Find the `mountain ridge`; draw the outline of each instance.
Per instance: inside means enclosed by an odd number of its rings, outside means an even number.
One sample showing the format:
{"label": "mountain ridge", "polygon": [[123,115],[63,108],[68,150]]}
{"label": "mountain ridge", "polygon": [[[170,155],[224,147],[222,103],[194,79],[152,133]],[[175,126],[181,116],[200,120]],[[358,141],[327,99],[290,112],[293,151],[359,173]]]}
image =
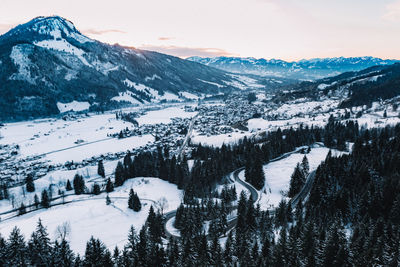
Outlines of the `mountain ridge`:
{"label": "mountain ridge", "polygon": [[323,58],[303,59],[296,61],[287,61],[279,59],[267,59],[261,58],[257,59],[252,57],[215,57],[211,58],[191,57],[186,59],[203,64],[208,66],[212,66],[227,71],[245,74],[253,74],[265,76],[272,76],[308,80],[313,80],[323,78],[329,76],[334,76],[344,72],[361,70],[376,65],[389,65],[400,61],[392,59],[383,59],[367,56],[362,57],[345,57]]}
{"label": "mountain ridge", "polygon": [[80,33],[70,21],[58,16],[38,17],[24,24],[19,25],[0,36],[0,120],[17,120],[55,115],[60,112],[57,103],[69,103],[73,101],[89,102],[90,110],[102,110],[116,108],[122,103],[128,104],[141,104],[150,102],[171,101],[179,101],[190,96],[194,99],[208,94],[213,95],[239,89],[236,84],[245,85],[241,81],[221,70],[160,53],[115,45],[106,44],[89,38]]}

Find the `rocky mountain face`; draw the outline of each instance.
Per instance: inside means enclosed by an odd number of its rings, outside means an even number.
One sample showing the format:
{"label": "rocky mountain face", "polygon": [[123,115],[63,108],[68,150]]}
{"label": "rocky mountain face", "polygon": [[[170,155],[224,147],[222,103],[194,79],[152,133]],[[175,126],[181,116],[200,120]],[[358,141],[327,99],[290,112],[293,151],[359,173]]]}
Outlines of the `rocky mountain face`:
{"label": "rocky mountain face", "polygon": [[265,76],[270,76],[281,77],[304,80],[314,80],[329,76],[333,76],[350,71],[358,71],[372,66],[381,65],[389,65],[399,61],[396,60],[387,60],[371,57],[356,57],[346,58],[342,57],[336,58],[328,58],[304,60],[293,62],[289,62],[277,59],[268,60],[264,59],[229,57],[201,58],[203,57],[190,57],[189,60],[217,68],[227,71],[245,74],[253,74]]}
{"label": "rocky mountain face", "polygon": [[80,33],[71,22],[58,16],[52,17],[38,17],[25,24],[20,25],[11,30],[0,37],[0,121],[17,120],[47,116],[57,114],[70,108],[76,110],[88,108],[92,110],[102,110],[117,107],[122,103],[141,104],[149,102],[174,101],[208,95],[212,95],[237,89],[238,85],[244,86],[243,82],[221,70],[172,56],[163,54],[115,45],[105,44],[87,37]]}

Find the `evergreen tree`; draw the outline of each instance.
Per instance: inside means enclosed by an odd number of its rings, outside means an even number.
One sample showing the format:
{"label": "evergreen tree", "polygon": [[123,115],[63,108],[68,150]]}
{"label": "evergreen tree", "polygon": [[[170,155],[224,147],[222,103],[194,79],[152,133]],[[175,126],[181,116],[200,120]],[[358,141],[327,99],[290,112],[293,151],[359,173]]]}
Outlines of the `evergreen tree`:
{"label": "evergreen tree", "polygon": [[101,192],[100,186],[96,183],[94,183],[92,190],[92,194],[97,195],[99,195]]}
{"label": "evergreen tree", "polygon": [[35,191],[34,178],[32,173],[29,173],[26,178],[26,188],[27,192],[33,192]]}
{"label": "evergreen tree", "polygon": [[28,250],[31,262],[32,265],[37,266],[51,266],[51,255],[52,249],[46,228],[43,225],[39,218],[35,232],[32,234],[31,238],[28,243]]}
{"label": "evergreen tree", "polygon": [[7,265],[5,266],[23,266],[21,267],[27,266],[28,262],[27,248],[26,247],[25,243],[24,238],[21,234],[19,229],[16,227],[14,227],[8,239],[7,246],[7,255],[6,253]]}
{"label": "evergreen tree", "polygon": [[42,207],[47,208],[51,207],[50,206],[50,199],[49,197],[46,189],[45,188],[42,192],[41,197],[41,203]]}
{"label": "evergreen tree", "polygon": [[73,183],[75,194],[78,195],[83,194],[85,190],[85,184],[84,180],[82,176],[78,174],[77,173],[74,177]]}
{"label": "evergreen tree", "polygon": [[109,251],[102,242],[98,239],[96,239],[92,236],[90,240],[87,243],[85,253],[84,266],[98,267],[113,266],[109,264],[112,262],[111,258],[111,254]]}
{"label": "evergreen tree", "polygon": [[106,186],[106,192],[109,193],[113,191],[114,191],[114,186],[110,178],[108,178]]}
{"label": "evergreen tree", "polygon": [[105,178],[105,171],[103,163],[103,160],[99,160],[98,163],[98,167],[97,171],[98,175],[102,176],[101,177]]}
{"label": "evergreen tree", "polygon": [[122,162],[119,161],[116,168],[115,173],[115,186],[121,186],[124,182],[125,181],[124,176],[124,168]]}
{"label": "evergreen tree", "polygon": [[308,159],[306,155],[305,154],[303,158],[300,166],[302,171],[303,171],[304,177],[307,177],[309,173],[309,163]]}
{"label": "evergreen tree", "polygon": [[305,178],[304,173],[301,169],[300,165],[298,164],[297,164],[293,173],[291,177],[290,184],[289,192],[288,193],[288,197],[292,198],[298,194],[301,190],[305,183]]}
{"label": "evergreen tree", "polygon": [[69,178],[67,181],[66,187],[66,191],[71,191],[73,189],[71,185]]}
{"label": "evergreen tree", "polygon": [[0,266],[6,266],[7,260],[7,247],[6,240],[0,235]]}
{"label": "evergreen tree", "polygon": [[141,202],[137,194],[135,193],[133,196],[133,210],[137,212],[141,210],[142,204],[141,206]]}
{"label": "evergreen tree", "polygon": [[75,259],[74,254],[70,248],[69,243],[64,239],[59,242],[60,241],[55,241],[54,246],[51,257],[52,261],[51,266],[69,267],[73,267],[74,265],[74,261]]}

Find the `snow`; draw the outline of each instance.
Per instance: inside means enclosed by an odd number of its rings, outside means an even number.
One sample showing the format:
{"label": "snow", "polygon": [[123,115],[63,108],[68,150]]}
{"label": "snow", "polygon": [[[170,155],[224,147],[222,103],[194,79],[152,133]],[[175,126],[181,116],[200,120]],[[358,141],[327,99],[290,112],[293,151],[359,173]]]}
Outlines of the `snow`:
{"label": "snow", "polygon": [[140,125],[147,124],[153,124],[164,123],[166,124],[171,122],[171,118],[179,117],[180,118],[190,118],[196,115],[198,113],[196,112],[186,112],[183,108],[177,107],[171,107],[167,108],[158,110],[150,111],[146,114],[136,119]]}
{"label": "snow", "polygon": [[180,93],[184,98],[197,100],[198,98],[199,100],[199,96],[196,95],[188,92],[180,92]]}
{"label": "snow", "polygon": [[167,221],[166,226],[167,231],[172,234],[176,236],[180,236],[180,231],[174,227],[175,219],[175,217],[172,217],[171,219]]}
{"label": "snow", "polygon": [[118,101],[124,101],[129,102],[133,104],[140,105],[144,104],[140,102],[140,101],[133,97],[134,95],[131,91],[127,90],[127,91],[119,93],[119,96],[114,96],[116,97],[111,98],[111,100]]}
{"label": "snow", "polygon": [[88,102],[83,102],[75,101],[74,99],[74,101],[67,103],[65,103],[57,102],[57,108],[59,109],[60,113],[68,112],[69,111],[79,111],[88,110],[90,106],[90,103]]}
{"label": "snow", "polygon": [[251,88],[263,88],[266,86],[259,84],[258,84],[257,80],[245,75],[232,74],[228,74],[232,77],[238,80],[246,85]]}
{"label": "snow", "polygon": [[[6,124],[1,130],[3,137],[0,141],[0,144],[19,144],[20,148],[19,158],[22,159],[29,156],[44,154],[64,149],[65,150],[49,154],[44,159],[49,159],[59,162],[65,159],[71,160],[73,155],[81,159],[83,155],[90,157],[100,154],[118,150],[125,151],[137,145],[141,145],[153,140],[151,136],[146,136],[122,139],[111,138],[106,135],[116,133],[126,128],[130,128],[135,127],[131,123],[115,119],[115,114],[111,113],[106,113],[77,119],[70,121],[66,121],[59,119],[37,120]],[[83,146],[77,147],[76,140],[84,140]]]}
{"label": "snow", "polygon": [[324,90],[326,88],[330,86],[330,85],[323,83],[321,84],[319,84],[317,88],[320,90]]}
{"label": "snow", "polygon": [[18,72],[13,74],[10,78],[10,79],[15,80],[24,80],[32,84],[36,84],[34,80],[31,76],[30,69],[32,63],[28,56],[30,52],[31,48],[26,45],[14,45],[11,52],[10,57],[13,62],[18,68]]}
{"label": "snow", "polygon": [[140,83],[135,83],[128,79],[122,80],[125,85],[138,91],[143,92],[147,94],[151,97],[155,99],[157,101],[163,100],[172,101],[170,100],[178,101],[180,100],[178,95],[174,94],[170,92],[166,92],[165,91],[163,95],[160,95],[158,91],[152,88]]}
{"label": "snow", "polygon": [[46,40],[35,42],[34,41],[34,45],[48,49],[52,49],[55,50],[72,54],[79,58],[82,62],[84,64],[87,66],[91,66],[88,62],[84,57],[85,52],[83,50],[76,47],[67,42],[65,39],[61,39],[57,40],[53,39],[55,40]]}
{"label": "snow", "polygon": [[156,79],[161,79],[161,77],[157,76],[159,75],[153,74],[151,77],[147,76],[146,78],[145,76],[145,81],[150,81],[151,80],[152,81]]}
{"label": "snow", "polygon": [[[281,160],[264,165],[263,167],[265,178],[265,187],[261,194],[260,205],[263,209],[267,209],[278,206],[283,197],[281,192],[286,192],[289,190],[290,178],[297,164],[301,162],[305,154],[309,160],[310,172],[316,169],[325,158],[329,151],[329,149],[325,147],[316,147],[314,146],[309,154],[295,153]],[[336,150],[332,150],[332,156],[339,155],[343,153]],[[239,175],[240,178],[244,180],[244,170]]]}
{"label": "snow", "polygon": [[234,132],[230,133],[217,135],[205,136],[207,135],[199,135],[195,132],[193,136],[190,141],[194,144],[200,144],[210,146],[219,147],[223,145],[224,144],[232,144],[237,142],[241,139],[246,136],[250,136],[251,134],[247,132]]}
{"label": "snow", "polygon": [[204,83],[206,83],[219,87],[217,88],[221,88],[225,86],[214,82],[207,81],[199,79],[196,79]]}
{"label": "snow", "polygon": [[69,147],[65,150],[48,154],[47,153],[46,158],[50,160],[54,163],[65,163],[66,161],[70,161],[79,162],[86,159],[96,156],[104,155],[106,153],[115,153],[123,151],[131,150],[145,145],[148,143],[154,142],[154,136],[150,135],[137,136],[133,136],[128,138],[119,139],[115,138],[111,138],[97,142],[87,144],[77,145],[73,147]]}
{"label": "snow", "polygon": [[[70,240],[71,248],[82,255],[85,251],[86,243],[92,235],[102,240],[108,248],[112,250],[116,246],[122,247],[126,242],[129,229],[133,225],[138,233],[139,232],[147,217],[151,205],[162,197],[166,197],[168,205],[163,211],[166,212],[176,209],[181,202],[182,191],[177,189],[176,185],[171,184],[157,178],[135,178],[126,181],[123,186],[115,188],[115,191],[109,194],[112,204],[107,206],[105,201],[106,193],[96,196],[82,196],[79,201],[33,212],[8,220],[3,220],[0,226],[0,233],[4,236],[8,236],[14,226],[18,226],[27,239],[35,229],[39,217],[47,228],[49,235],[53,240],[56,236],[56,227],[67,221],[71,228],[71,233],[67,238]],[[129,191],[132,187],[142,201],[142,210],[139,212],[135,212],[127,208],[127,203]],[[77,196],[71,196],[72,199]]]}

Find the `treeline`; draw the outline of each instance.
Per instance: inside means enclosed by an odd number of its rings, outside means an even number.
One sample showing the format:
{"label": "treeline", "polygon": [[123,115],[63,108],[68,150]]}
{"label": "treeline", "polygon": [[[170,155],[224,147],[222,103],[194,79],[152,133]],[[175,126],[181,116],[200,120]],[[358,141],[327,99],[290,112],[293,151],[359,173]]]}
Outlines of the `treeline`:
{"label": "treeline", "polygon": [[246,165],[246,180],[256,188],[261,189],[265,183],[261,167],[270,160],[288,152],[292,151],[301,146],[311,145],[316,142],[324,142],[326,146],[346,151],[346,141],[352,142],[360,133],[358,122],[348,121],[344,123],[336,121],[332,115],[325,128],[302,126],[296,129],[292,128],[271,132],[259,139],[246,138],[233,145],[223,145],[219,148],[207,147],[200,144],[194,148],[191,155],[192,167],[189,172],[188,160],[185,156],[177,159],[175,155],[171,156],[167,148],[160,148],[155,152],[143,152],[134,157],[128,152],[123,161],[118,163],[115,172],[115,186],[121,186],[126,179],[137,177],[157,177],[175,184],[181,189],[185,190],[185,201],[191,201],[196,197],[207,197],[212,194],[216,184],[223,182],[226,175],[238,168]]}

